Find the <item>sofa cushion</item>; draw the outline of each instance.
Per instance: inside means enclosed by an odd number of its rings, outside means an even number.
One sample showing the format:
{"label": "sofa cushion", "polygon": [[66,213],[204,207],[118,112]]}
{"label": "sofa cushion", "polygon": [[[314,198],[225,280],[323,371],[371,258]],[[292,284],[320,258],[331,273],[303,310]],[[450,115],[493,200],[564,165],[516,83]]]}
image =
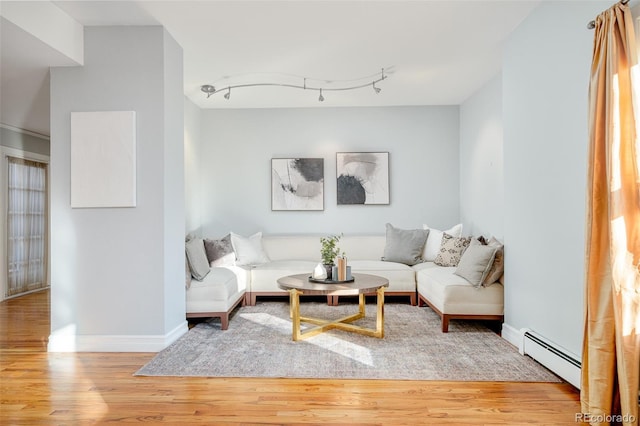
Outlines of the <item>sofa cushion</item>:
{"label": "sofa cushion", "polygon": [[377,260],[354,260],[348,262],[348,265],[352,267],[352,271],[366,273],[363,271],[402,271],[409,272],[413,273],[413,268],[405,264],[397,262],[393,262]]}
{"label": "sofa cushion", "polygon": [[397,262],[411,266],[421,262],[422,252],[429,233],[429,231],[420,229],[408,230],[397,228],[388,223],[386,225],[386,240],[383,258],[384,261]]}
{"label": "sofa cushion", "polygon": [[213,266],[234,265],[235,263],[235,255],[231,241],[231,236],[229,234],[219,239],[204,239],[205,249],[208,261],[213,268]]}
{"label": "sofa cushion", "polygon": [[286,291],[279,288],[277,282],[278,279],[285,276],[304,273],[311,276],[313,270],[317,263],[316,261],[294,260],[282,260],[280,261],[272,261],[259,265],[255,265],[250,269],[251,279],[251,292],[275,292]]}
{"label": "sofa cushion", "polygon": [[411,291],[415,292],[416,285],[415,282],[415,272],[413,267],[401,263],[376,260],[351,260],[347,262],[351,267],[352,274],[356,274],[361,273],[377,275],[386,278],[389,282],[389,286],[384,292],[390,292],[399,291],[404,292]]}
{"label": "sofa cushion", "polygon": [[471,237],[454,237],[444,232],[440,249],[440,250],[434,261],[438,266],[452,267],[456,267],[458,264],[464,252],[470,243]]}
{"label": "sofa cushion", "polygon": [[450,235],[456,237],[461,237],[463,224],[458,224],[445,231],[437,230],[439,229],[431,228],[427,224],[423,224],[423,229],[430,231],[422,255],[423,260],[433,262],[438,254],[439,253],[443,235],[445,232]]}
{"label": "sofa cushion", "polygon": [[427,299],[441,312],[445,314],[490,315],[504,315],[504,300],[503,287],[500,283],[488,287],[473,287],[466,279],[454,274],[455,267],[439,267],[431,268],[427,267],[417,271],[417,287],[418,293]]}
{"label": "sofa cushion", "polygon": [[464,252],[454,273],[466,279],[475,287],[480,287],[488,274],[493,264],[497,249],[495,246],[484,245],[476,239],[472,238],[469,246]]}
{"label": "sofa cushion", "polygon": [[413,266],[412,267],[412,268],[416,273],[422,270],[427,269],[433,268],[437,268],[440,267],[433,262],[425,262],[427,261],[420,263]]}
{"label": "sofa cushion", "polygon": [[193,278],[200,281],[206,277],[210,270],[209,263],[207,259],[203,240],[200,238],[193,238],[185,243],[186,253],[188,262]]}
{"label": "sofa cushion", "polygon": [[341,251],[345,253],[349,263],[353,260],[379,260],[384,254],[384,249],[386,242],[386,238],[385,234],[381,234],[377,235],[346,235],[342,236],[339,245]]}
{"label": "sofa cushion", "polygon": [[299,235],[263,235],[262,244],[264,250],[267,256],[271,261],[288,260],[315,260],[319,263],[321,259],[320,252],[320,235],[303,234]]}
{"label": "sofa cushion", "polygon": [[211,312],[223,312],[229,309],[230,307],[246,290],[248,276],[246,271],[239,267],[231,266],[226,267],[214,267],[203,281],[194,281],[189,289],[186,293],[186,313]]}
{"label": "sofa cushion", "polygon": [[[317,263],[321,261],[320,250],[321,249],[320,238],[324,235],[318,234],[284,234],[282,235],[263,235],[262,242],[263,248],[267,256],[271,261],[286,260],[313,260]],[[348,260],[361,260],[374,259],[378,260],[383,256],[386,239],[384,234],[377,235],[346,235],[342,236],[338,245],[341,252],[344,252]]]}
{"label": "sofa cushion", "polygon": [[496,252],[495,257],[490,270],[487,275],[483,281],[483,285],[488,286],[500,280],[504,273],[504,248],[503,244],[499,242],[496,238],[492,237],[488,240],[488,245],[496,248]]}
{"label": "sofa cushion", "polygon": [[231,241],[236,257],[236,265],[240,266],[261,264],[269,261],[269,259],[265,253],[262,246],[262,232],[255,233],[249,237],[244,237],[238,234],[232,232],[230,233]]}

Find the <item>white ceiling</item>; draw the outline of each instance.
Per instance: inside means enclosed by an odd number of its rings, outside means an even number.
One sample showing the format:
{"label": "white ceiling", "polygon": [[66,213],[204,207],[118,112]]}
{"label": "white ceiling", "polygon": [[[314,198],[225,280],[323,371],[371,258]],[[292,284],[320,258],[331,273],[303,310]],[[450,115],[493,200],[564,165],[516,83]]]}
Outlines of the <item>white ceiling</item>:
{"label": "white ceiling", "polygon": [[0,123],[7,124],[20,129],[24,129],[45,135],[49,135],[49,66],[69,66],[75,64],[57,51],[3,18],[0,19]]}
{"label": "white ceiling", "polygon": [[[535,7],[540,1],[505,0],[495,1],[403,1],[399,0],[319,1],[294,0],[286,1],[54,1],[55,4],[83,25],[163,25],[184,49],[184,92],[191,100],[202,108],[244,108],[343,106],[430,105],[460,104],[500,70],[502,45],[510,33]],[[324,92],[325,102],[318,102],[318,93],[280,87],[235,89],[228,101],[220,94],[207,99],[200,89],[202,84],[213,84],[219,88],[232,84],[271,82],[302,83],[302,77],[335,81],[329,87],[351,84],[344,81],[377,74],[385,66],[389,79],[377,85],[383,89],[377,96],[371,88],[340,92]],[[2,37],[3,79],[7,64],[4,60],[7,39]],[[282,74],[302,76],[294,78]]]}

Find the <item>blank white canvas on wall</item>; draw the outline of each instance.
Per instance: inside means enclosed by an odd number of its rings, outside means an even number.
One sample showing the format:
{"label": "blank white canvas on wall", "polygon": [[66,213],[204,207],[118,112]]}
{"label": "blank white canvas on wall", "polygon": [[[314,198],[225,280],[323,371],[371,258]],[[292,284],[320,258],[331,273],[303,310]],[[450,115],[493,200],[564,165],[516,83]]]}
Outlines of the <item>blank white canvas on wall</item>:
{"label": "blank white canvas on wall", "polygon": [[136,207],[136,128],[135,111],[106,111],[102,112],[71,112],[71,208],[120,207]]}

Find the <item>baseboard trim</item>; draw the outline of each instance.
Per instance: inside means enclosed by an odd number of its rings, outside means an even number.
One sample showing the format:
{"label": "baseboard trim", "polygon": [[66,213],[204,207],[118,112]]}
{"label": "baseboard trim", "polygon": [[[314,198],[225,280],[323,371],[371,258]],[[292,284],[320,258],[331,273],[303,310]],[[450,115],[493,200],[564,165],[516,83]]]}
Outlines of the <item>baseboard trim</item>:
{"label": "baseboard trim", "polygon": [[520,330],[513,327],[506,323],[503,323],[501,336],[506,340],[513,345],[518,348],[520,354],[524,355],[524,330]]}
{"label": "baseboard trim", "polygon": [[79,335],[67,333],[63,331],[52,333],[49,338],[48,347],[48,352],[158,352],[164,349],[174,342],[188,331],[188,323],[185,321],[164,335]]}

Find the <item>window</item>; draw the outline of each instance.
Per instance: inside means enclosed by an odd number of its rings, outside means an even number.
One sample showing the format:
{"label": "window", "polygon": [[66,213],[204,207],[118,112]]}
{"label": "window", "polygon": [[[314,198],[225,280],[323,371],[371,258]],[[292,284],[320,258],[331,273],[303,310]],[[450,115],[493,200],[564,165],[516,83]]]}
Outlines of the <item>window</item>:
{"label": "window", "polygon": [[6,215],[7,249],[7,287],[6,296],[12,296],[47,287],[47,219],[48,215],[47,208],[47,164],[30,160],[7,156],[7,211]]}

